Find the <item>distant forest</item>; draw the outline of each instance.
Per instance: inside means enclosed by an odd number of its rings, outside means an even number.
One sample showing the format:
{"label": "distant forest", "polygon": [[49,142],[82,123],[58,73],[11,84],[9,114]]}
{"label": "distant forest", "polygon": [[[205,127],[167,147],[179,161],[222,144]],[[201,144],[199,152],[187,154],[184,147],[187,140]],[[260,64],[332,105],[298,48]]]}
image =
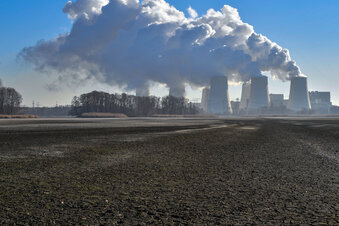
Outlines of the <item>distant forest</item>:
{"label": "distant forest", "polygon": [[35,115],[41,117],[65,117],[69,116],[70,110],[71,110],[71,106],[56,106],[54,107],[33,107],[35,108],[29,107],[22,107],[19,112],[19,114],[28,115]]}
{"label": "distant forest", "polygon": [[132,95],[122,94],[111,94],[103,92],[94,91],[90,93],[84,94],[79,97],[75,96],[72,100],[70,114],[73,116],[80,116],[84,113],[98,112],[103,113],[122,113],[130,117],[145,116],[151,116],[157,114],[184,115],[198,114],[199,110],[194,104],[189,102],[188,99],[169,96],[161,98],[153,96],[147,97],[140,97]]}

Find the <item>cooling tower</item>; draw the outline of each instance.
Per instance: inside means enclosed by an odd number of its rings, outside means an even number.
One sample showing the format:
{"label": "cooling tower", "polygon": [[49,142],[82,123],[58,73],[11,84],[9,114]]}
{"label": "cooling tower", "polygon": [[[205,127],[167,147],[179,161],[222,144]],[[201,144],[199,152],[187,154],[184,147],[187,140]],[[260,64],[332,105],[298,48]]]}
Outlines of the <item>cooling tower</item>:
{"label": "cooling tower", "polygon": [[242,88],[241,100],[240,103],[239,110],[246,110],[248,108],[249,104],[250,96],[251,85],[248,81],[247,83],[243,83]]}
{"label": "cooling tower", "polygon": [[231,108],[229,96],[228,91],[228,82],[227,77],[223,76],[212,77],[211,82],[210,93],[208,101],[208,110],[210,113],[221,114],[232,114],[232,108]]}
{"label": "cooling tower", "polygon": [[289,109],[292,110],[297,111],[306,110],[310,110],[311,108],[308,90],[307,79],[306,77],[296,77],[291,79],[290,93],[289,100]]}
{"label": "cooling tower", "polygon": [[136,96],[141,97],[145,97],[150,96],[150,89],[146,87],[140,87],[142,88],[137,88],[136,91]]}
{"label": "cooling tower", "polygon": [[264,107],[269,107],[269,103],[270,103],[269,99],[268,84],[268,78],[265,76],[260,76],[256,77],[252,77],[251,79],[250,94],[249,109],[254,110]]}
{"label": "cooling tower", "polygon": [[169,91],[169,96],[171,96],[179,98],[185,97],[185,87],[177,86],[179,87],[171,87]]}
{"label": "cooling tower", "polygon": [[208,111],[208,103],[210,91],[210,89],[206,87],[206,88],[203,89],[202,94],[201,105],[202,109],[206,112]]}

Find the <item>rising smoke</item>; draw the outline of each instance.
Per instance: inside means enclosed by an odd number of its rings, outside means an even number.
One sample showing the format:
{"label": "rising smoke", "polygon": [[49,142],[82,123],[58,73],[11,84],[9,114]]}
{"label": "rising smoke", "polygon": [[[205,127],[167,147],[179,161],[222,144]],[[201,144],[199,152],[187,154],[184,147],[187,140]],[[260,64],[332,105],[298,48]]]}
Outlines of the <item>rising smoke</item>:
{"label": "rising smoke", "polygon": [[301,76],[300,69],[290,57],[288,50],[284,49],[264,36],[256,33],[252,26],[242,21],[236,9],[226,5],[219,12],[211,9],[204,15],[200,17],[192,7],[188,8],[189,18],[185,17],[184,13],[171,6],[164,0],[145,0],[140,3],[136,0],[78,0],[66,4],[64,11],[73,22],[73,26],[70,32],[59,36],[52,40],[38,42],[35,46],[24,48],[19,55],[24,59],[34,64],[38,70],[53,70],[60,74],[60,81],[71,81],[82,82],[93,79],[103,83],[122,86],[128,89],[141,90],[148,86],[150,81],[166,84],[171,90],[172,94],[180,96],[184,91],[184,84],[188,83],[194,86],[202,86],[207,85],[211,77],[223,75],[228,76],[229,81],[247,81],[254,76],[259,76],[265,71],[282,80],[288,80],[293,77]]}

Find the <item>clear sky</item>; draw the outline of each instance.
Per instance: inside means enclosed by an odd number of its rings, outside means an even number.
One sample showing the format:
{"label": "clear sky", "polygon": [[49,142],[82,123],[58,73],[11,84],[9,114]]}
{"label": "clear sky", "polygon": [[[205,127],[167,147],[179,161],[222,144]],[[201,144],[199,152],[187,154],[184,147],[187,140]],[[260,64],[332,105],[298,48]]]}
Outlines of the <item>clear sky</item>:
{"label": "clear sky", "polygon": [[[309,90],[332,91],[332,101],[339,106],[339,0],[224,0],[166,0],[180,10],[185,11],[190,5],[202,16],[210,7],[218,10],[225,4],[237,8],[243,21],[253,25],[256,32],[264,35],[281,46],[290,50],[291,57],[300,67],[303,73],[309,77]],[[0,0],[0,77],[3,81],[4,85],[16,88],[23,96],[25,105],[31,105],[32,100],[39,101],[42,105],[69,104],[72,96],[96,89],[111,92],[119,92],[119,88],[93,84],[89,84],[85,87],[65,87],[62,91],[56,92],[46,91],[45,86],[54,75],[42,74],[34,71],[31,66],[17,60],[17,55],[22,48],[33,45],[39,40],[53,38],[70,30],[72,24],[62,10],[67,0]],[[289,84],[270,80],[270,93],[284,93],[288,99]],[[239,98],[241,91],[239,86],[230,88],[231,99]],[[193,99],[200,98],[200,91],[188,90],[188,98]],[[153,94],[166,95],[166,90],[152,90]]]}

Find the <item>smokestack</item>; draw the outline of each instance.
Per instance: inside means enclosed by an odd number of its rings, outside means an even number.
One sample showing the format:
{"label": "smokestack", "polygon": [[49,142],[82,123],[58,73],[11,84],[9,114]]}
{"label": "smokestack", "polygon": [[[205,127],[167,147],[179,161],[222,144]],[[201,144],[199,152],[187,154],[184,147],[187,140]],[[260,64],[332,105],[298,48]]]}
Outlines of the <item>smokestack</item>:
{"label": "smokestack", "polygon": [[295,77],[291,79],[290,93],[289,100],[289,109],[292,110],[297,111],[306,110],[310,110],[311,108],[308,90],[307,79],[306,77]]}
{"label": "smokestack", "polygon": [[205,112],[209,111],[208,110],[208,103],[210,91],[211,90],[207,87],[205,87],[202,92],[202,97],[201,102],[202,108],[204,111]]}
{"label": "smokestack", "polygon": [[223,76],[216,76],[218,77],[213,77],[211,80],[211,85],[209,98],[208,103],[208,111],[212,113],[219,114],[232,114],[232,109],[230,103],[229,95],[228,90],[228,81],[227,77]]}
{"label": "smokestack", "polygon": [[265,76],[260,76],[256,77],[252,77],[251,80],[250,94],[249,109],[255,110],[264,107],[269,107],[269,102],[270,102],[269,98],[268,85],[268,78]]}
{"label": "smokestack", "polygon": [[246,82],[248,83],[243,83],[242,88],[241,100],[239,108],[239,110],[244,110],[248,109],[251,92],[251,86],[250,82]]}

